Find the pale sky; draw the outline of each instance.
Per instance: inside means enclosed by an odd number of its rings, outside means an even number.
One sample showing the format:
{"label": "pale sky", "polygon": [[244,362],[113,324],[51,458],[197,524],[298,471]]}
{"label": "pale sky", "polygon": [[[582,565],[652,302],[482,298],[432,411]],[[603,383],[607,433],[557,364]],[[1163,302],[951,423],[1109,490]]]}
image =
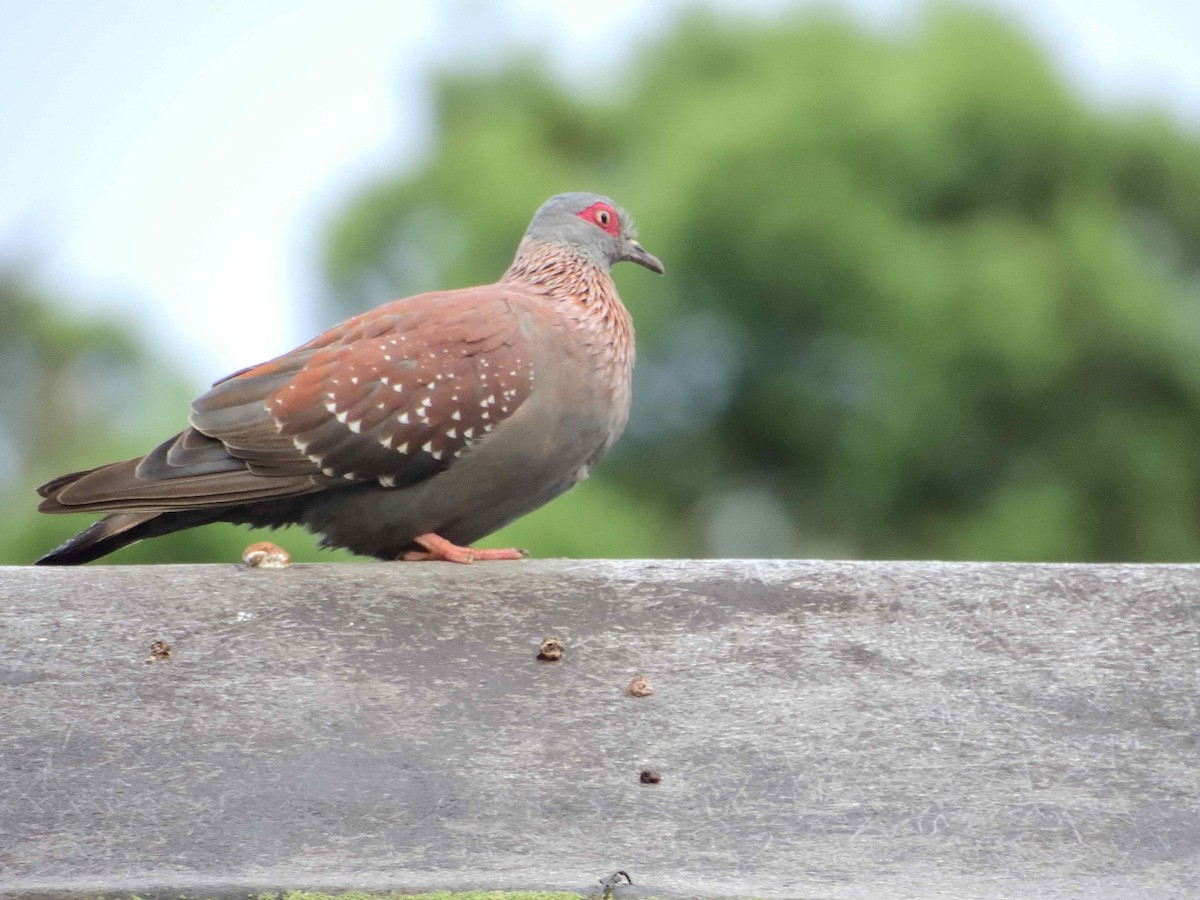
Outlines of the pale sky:
{"label": "pale sky", "polygon": [[[571,82],[601,92],[620,84],[620,64],[638,42],[662,31],[685,0],[655,3],[644,0],[419,3],[402,0],[0,0],[0,265],[22,262],[42,283],[90,306],[127,311],[202,383],[283,351],[312,335],[311,307],[319,288],[319,244],[326,219],[358,185],[430,151],[429,71],[436,66],[488,66],[517,41],[546,53]],[[1193,0],[991,0],[987,5],[1011,11],[1052,54],[1062,71],[1086,94],[1105,104],[1151,103],[1169,110],[1200,134],[1200,20]],[[848,0],[843,4],[881,26],[900,22],[920,6],[909,0]],[[712,1],[711,6],[746,9],[746,0]],[[783,8],[783,2],[749,3],[760,12]]]}

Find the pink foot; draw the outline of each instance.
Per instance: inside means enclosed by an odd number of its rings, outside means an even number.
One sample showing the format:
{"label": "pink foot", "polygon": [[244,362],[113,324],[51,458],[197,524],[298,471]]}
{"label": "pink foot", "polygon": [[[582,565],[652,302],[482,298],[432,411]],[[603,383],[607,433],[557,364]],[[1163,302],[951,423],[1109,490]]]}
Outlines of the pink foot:
{"label": "pink foot", "polygon": [[447,561],[465,564],[480,560],[520,560],[528,557],[528,552],[517,549],[484,549],[458,546],[434,533],[428,533],[414,537],[413,542],[425,548],[425,551],[406,551],[400,559],[407,561]]}

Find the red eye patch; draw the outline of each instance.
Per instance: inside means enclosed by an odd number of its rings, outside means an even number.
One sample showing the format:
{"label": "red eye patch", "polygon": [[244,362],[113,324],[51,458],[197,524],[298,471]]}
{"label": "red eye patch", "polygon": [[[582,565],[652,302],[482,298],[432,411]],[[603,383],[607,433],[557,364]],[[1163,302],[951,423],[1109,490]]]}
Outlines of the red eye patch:
{"label": "red eye patch", "polygon": [[577,214],[581,218],[593,223],[606,232],[616,237],[620,237],[620,222],[616,210],[609,204],[601,201],[591,205]]}

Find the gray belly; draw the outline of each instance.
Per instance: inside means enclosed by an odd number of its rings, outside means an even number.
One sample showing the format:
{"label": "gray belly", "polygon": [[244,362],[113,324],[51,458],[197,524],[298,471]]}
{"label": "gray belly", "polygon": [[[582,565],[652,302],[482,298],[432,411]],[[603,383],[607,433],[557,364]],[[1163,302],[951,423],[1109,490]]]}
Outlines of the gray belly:
{"label": "gray belly", "polygon": [[310,496],[300,519],[309,530],[324,535],[324,545],[346,548],[356,553],[392,560],[413,546],[412,538],[431,531],[457,544],[470,544],[568,491],[606,453],[614,440],[612,410],[591,404],[581,405],[591,410],[591,415],[559,408],[554,415],[538,414],[539,404],[528,403],[484,439],[461,455],[445,471],[413,486],[399,489],[366,484]]}

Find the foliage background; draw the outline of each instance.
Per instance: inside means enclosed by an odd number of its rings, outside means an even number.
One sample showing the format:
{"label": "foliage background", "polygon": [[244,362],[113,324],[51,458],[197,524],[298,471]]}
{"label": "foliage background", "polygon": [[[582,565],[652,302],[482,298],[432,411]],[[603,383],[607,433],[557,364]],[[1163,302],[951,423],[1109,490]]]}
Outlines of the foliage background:
{"label": "foliage background", "polygon": [[[485,71],[442,71],[431,84],[436,131],[427,158],[351,195],[327,229],[325,307],[313,316],[323,324],[415,290],[491,281],[505,268],[530,214],[545,197],[562,190],[600,190],[628,206],[641,224],[643,243],[668,263],[665,280],[626,266],[615,275],[639,330],[633,420],[617,451],[585,485],[486,542],[526,546],[539,556],[773,556],[1057,560],[1191,560],[1200,555],[1200,460],[1200,138],[1153,110],[1098,111],[1070,91],[1031,40],[993,13],[935,7],[909,29],[882,33],[828,11],[741,23],[703,11],[683,14],[667,37],[641,50],[621,91],[599,98],[565,86],[537,57],[517,56]],[[25,564],[89,521],[36,515],[32,486],[61,472],[139,453],[184,424],[187,401],[199,391],[123,322],[69,317],[26,271],[0,271],[0,499],[0,561]],[[252,537],[243,530],[214,526],[132,547],[111,561],[235,560]],[[282,539],[300,558],[315,558],[312,541],[297,531]]]}

